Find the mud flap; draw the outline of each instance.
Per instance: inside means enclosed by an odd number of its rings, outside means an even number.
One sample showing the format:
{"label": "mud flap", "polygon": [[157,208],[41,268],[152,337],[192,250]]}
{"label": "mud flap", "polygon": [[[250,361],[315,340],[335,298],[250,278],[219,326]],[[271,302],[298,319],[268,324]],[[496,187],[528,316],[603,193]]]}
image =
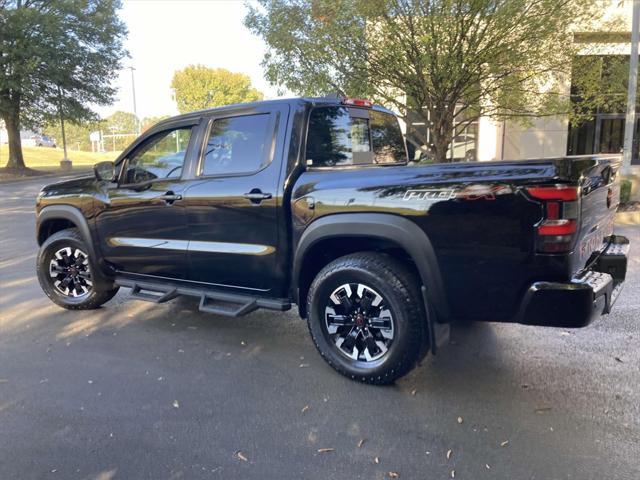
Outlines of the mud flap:
{"label": "mud flap", "polygon": [[450,336],[450,328],[449,324],[441,324],[436,321],[434,312],[430,307],[427,297],[427,290],[425,286],[421,286],[421,291],[429,334],[430,349],[431,353],[435,355],[440,347],[449,342]]}

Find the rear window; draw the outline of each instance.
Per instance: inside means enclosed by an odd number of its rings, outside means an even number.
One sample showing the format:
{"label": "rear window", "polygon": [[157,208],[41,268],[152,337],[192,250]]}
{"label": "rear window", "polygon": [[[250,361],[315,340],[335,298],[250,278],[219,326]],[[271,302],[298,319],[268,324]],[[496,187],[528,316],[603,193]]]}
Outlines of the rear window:
{"label": "rear window", "polygon": [[364,109],[332,106],[315,108],[311,111],[307,139],[306,162],[307,166],[322,167],[395,163],[406,162],[406,153],[404,140],[396,117],[390,114]]}

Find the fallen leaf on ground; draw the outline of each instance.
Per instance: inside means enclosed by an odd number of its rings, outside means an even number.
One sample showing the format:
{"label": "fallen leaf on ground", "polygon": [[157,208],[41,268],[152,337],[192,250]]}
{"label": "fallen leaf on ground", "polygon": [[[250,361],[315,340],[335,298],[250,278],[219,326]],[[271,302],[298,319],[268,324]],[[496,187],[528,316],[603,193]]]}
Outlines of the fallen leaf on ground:
{"label": "fallen leaf on ground", "polygon": [[450,449],[449,449],[446,454],[446,458],[449,459],[450,459],[452,454],[452,450]]}
{"label": "fallen leaf on ground", "polygon": [[174,400],[173,404],[172,404],[174,408],[179,408],[179,402],[176,400]]}
{"label": "fallen leaf on ground", "polygon": [[302,409],[301,412],[304,413],[309,410],[310,406],[309,408],[309,405],[305,405]]}
{"label": "fallen leaf on ground", "polygon": [[333,452],[336,450],[333,448],[321,448],[316,451],[319,453],[328,453]]}
{"label": "fallen leaf on ground", "polygon": [[535,412],[540,413],[552,410],[552,407],[548,406],[543,406],[545,407],[539,407],[535,409]]}
{"label": "fallen leaf on ground", "polygon": [[500,446],[503,447],[507,446],[509,444],[509,440],[507,440],[502,442],[501,442]]}
{"label": "fallen leaf on ground", "polygon": [[365,439],[362,439],[358,442],[357,447],[361,449],[364,444],[366,440]]}
{"label": "fallen leaf on ground", "polygon": [[462,424],[463,422],[463,418],[459,416],[457,419],[458,424]]}
{"label": "fallen leaf on ground", "polygon": [[379,457],[375,456],[377,457],[374,457],[374,462],[375,464],[379,464],[380,460],[379,461]]}
{"label": "fallen leaf on ground", "polygon": [[235,452],[234,456],[238,459],[243,461],[246,462],[248,461],[248,458],[240,451],[236,451],[238,452]]}
{"label": "fallen leaf on ground", "polygon": [[399,478],[399,473],[391,471],[388,473],[389,478]]}

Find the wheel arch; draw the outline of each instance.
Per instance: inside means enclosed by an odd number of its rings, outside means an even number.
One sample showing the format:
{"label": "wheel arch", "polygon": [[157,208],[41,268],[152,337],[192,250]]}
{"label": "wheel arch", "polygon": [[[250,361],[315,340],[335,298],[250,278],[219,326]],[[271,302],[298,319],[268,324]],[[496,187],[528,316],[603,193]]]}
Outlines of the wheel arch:
{"label": "wheel arch", "polygon": [[36,225],[36,234],[39,247],[53,234],[59,231],[69,228],[77,228],[89,252],[90,259],[93,272],[94,280],[104,286],[108,286],[113,283],[104,273],[100,266],[99,258],[93,241],[88,222],[80,210],[72,206],[66,205],[52,205],[44,207],[38,214]]}
{"label": "wheel arch", "polygon": [[434,249],[427,235],[414,223],[406,218],[391,214],[377,213],[356,213],[352,214],[334,214],[323,217],[310,224],[302,234],[295,250],[292,277],[294,281],[293,292],[302,317],[306,316],[306,295],[311,283],[320,269],[330,261],[343,255],[368,250],[385,251],[401,259],[417,272],[422,284],[426,287],[428,300],[432,303],[439,317],[443,319],[449,318],[449,307]]}

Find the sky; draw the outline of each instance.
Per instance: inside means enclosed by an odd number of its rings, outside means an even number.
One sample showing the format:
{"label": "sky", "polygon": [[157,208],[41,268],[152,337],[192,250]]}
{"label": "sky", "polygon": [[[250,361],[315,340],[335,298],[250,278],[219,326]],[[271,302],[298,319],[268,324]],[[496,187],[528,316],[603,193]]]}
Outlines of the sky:
{"label": "sky", "polygon": [[263,41],[249,32],[242,23],[247,8],[242,0],[125,0],[120,15],[129,31],[125,44],[131,57],[123,60],[123,67],[114,85],[118,88],[117,98],[112,106],[95,108],[100,117],[105,117],[118,110],[133,112],[132,82],[130,66],[135,68],[134,72],[137,113],[139,118],[153,116],[178,114],[170,87],[173,72],[192,64],[202,64],[209,67],[226,69],[247,74],[256,88],[265,94],[265,98],[275,98],[278,92],[263,77],[263,71],[260,65],[266,47]]}

